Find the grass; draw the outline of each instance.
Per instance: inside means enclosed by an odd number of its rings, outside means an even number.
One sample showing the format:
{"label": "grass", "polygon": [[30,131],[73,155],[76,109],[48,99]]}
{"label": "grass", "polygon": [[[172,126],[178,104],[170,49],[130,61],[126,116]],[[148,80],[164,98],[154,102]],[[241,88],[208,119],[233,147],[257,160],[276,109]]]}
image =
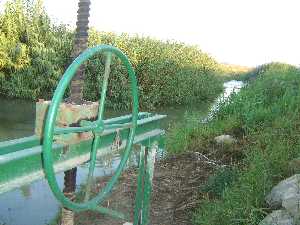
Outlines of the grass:
{"label": "grass", "polygon": [[[252,74],[247,76],[248,84],[239,94],[232,97],[229,104],[223,105],[213,121],[205,125],[198,123],[187,123],[176,127],[168,137],[167,146],[169,152],[175,154],[191,150],[208,154],[215,159],[220,160],[236,171],[234,178],[230,175],[219,178],[221,173],[216,172],[215,177],[211,178],[206,187],[198,189],[202,192],[206,192],[199,207],[194,216],[194,225],[207,225],[258,224],[266,214],[270,211],[264,201],[265,196],[278,181],[292,174],[287,165],[291,159],[299,156],[300,142],[299,136],[300,128],[300,73],[298,69],[290,65],[274,63],[258,67]],[[228,134],[237,138],[237,142],[231,146],[219,146],[214,141],[214,137],[222,134]],[[211,194],[213,189],[215,193]]]}

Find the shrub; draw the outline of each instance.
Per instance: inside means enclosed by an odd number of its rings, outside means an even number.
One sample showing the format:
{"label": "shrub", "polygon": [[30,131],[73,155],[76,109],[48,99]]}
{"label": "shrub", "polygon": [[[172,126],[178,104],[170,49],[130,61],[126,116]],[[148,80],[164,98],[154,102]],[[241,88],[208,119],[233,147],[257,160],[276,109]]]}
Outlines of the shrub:
{"label": "shrub", "polygon": [[0,94],[5,96],[12,97],[32,99],[36,99],[40,97],[49,98],[52,94],[55,86],[64,70],[65,65],[70,61],[69,57],[72,46],[72,33],[68,31],[66,27],[62,25],[57,26],[52,24],[49,18],[46,14],[40,1],[35,1],[31,6],[29,1],[21,0],[7,1],[4,13],[0,15],[0,73],[4,74],[0,80]]}
{"label": "shrub", "polygon": [[[210,57],[206,54],[201,52],[198,48],[180,43],[172,42],[164,42],[148,38],[144,38],[136,36],[132,37],[125,34],[118,36],[111,33],[100,33],[91,29],[89,41],[91,46],[99,44],[109,44],[120,48],[129,58],[135,70],[138,79],[141,105],[145,108],[151,108],[164,105],[185,104],[190,104],[199,102],[212,100],[222,89],[221,82],[216,76],[218,65],[215,60]],[[113,68],[109,90],[108,99],[114,104],[119,103],[120,107],[124,104],[129,107],[130,93],[126,72],[122,66],[116,63]],[[93,81],[101,79],[101,73],[94,73],[97,71],[103,71],[103,62],[95,59],[93,62],[88,64],[88,69],[85,93],[86,98],[96,100],[98,96],[97,91],[99,84]],[[124,88],[120,90],[120,83]]]}
{"label": "shrub", "polygon": [[[0,77],[0,94],[11,97],[34,99],[41,98],[50,98],[57,83],[69,63],[72,49],[73,32],[63,25],[54,25],[46,14],[40,1],[10,0],[6,5],[4,12],[0,16],[0,73],[5,75]],[[194,46],[189,46],[182,43],[155,40],[147,37],[129,36],[125,34],[117,35],[110,33],[101,33],[91,29],[89,33],[89,46],[94,46],[100,44],[109,44],[120,48],[129,58],[134,68],[138,78],[141,106],[148,109],[163,105],[184,104],[191,104],[199,102],[212,100],[222,89],[222,81],[215,75],[219,70],[219,64],[211,57]],[[112,66],[111,78],[108,91],[108,105],[117,108],[131,108],[131,94],[125,69],[117,60]],[[97,56],[90,60],[87,64],[84,95],[87,100],[98,100],[99,92],[99,83],[102,79],[104,58]]]}

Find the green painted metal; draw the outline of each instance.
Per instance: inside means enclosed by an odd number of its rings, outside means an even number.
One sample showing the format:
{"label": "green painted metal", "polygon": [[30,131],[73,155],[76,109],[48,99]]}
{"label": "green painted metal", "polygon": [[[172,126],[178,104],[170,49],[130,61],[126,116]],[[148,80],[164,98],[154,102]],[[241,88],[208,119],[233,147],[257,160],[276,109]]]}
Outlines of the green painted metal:
{"label": "green painted metal", "polygon": [[139,162],[139,170],[137,182],[137,189],[135,202],[134,217],[134,225],[139,225],[141,224],[142,216],[143,198],[144,181],[145,167],[145,146],[142,145],[141,148]]}
{"label": "green painted metal", "polygon": [[[141,145],[139,168],[139,173],[137,181],[137,189],[134,212],[134,225],[148,225],[150,204],[155,157],[154,143],[163,143],[165,131],[160,128],[160,121],[167,116],[142,112],[138,113],[138,89],[135,74],[127,57],[118,49],[107,45],[101,45],[88,49],[78,56],[68,68],[59,83],[49,107],[49,102],[40,102],[38,107],[41,113],[36,123],[37,135],[4,142],[0,142],[0,194],[30,183],[41,178],[46,177],[53,194],[63,206],[75,211],[92,210],[127,221],[128,216],[114,210],[100,206],[101,202],[107,197],[124,169],[132,150],[132,145],[137,144]],[[65,106],[68,112],[66,115],[60,114],[59,109],[65,92],[76,72],[83,63],[97,53],[106,54],[106,59],[104,77],[98,106],[98,116],[95,121],[81,120],[78,127],[56,127],[57,115],[61,121],[71,121],[75,118],[81,118],[88,114],[87,118],[91,118],[92,113],[89,109],[81,108],[72,116],[72,109]],[[123,63],[127,69],[130,81],[132,96],[132,114],[104,120],[105,101],[112,58],[112,54],[117,56]],[[89,161],[90,163],[86,189],[83,203],[75,203],[65,197],[59,187],[55,177],[56,173],[66,171]],[[118,167],[111,179],[104,188],[94,198],[90,200],[90,192],[96,159],[109,153],[122,150],[122,157]],[[93,134],[74,141],[69,137],[75,133]],[[111,148],[117,134],[121,144],[117,149]],[[46,122],[43,117],[48,109]]]}
{"label": "green painted metal", "polygon": [[135,203],[134,216],[134,225],[148,225],[150,221],[149,218],[150,203],[151,199],[152,185],[153,176],[156,151],[158,146],[156,143],[159,140],[152,142],[151,146],[141,146],[140,158],[139,163],[139,171],[137,183],[137,190]]}
{"label": "green painted metal", "polygon": [[98,114],[97,124],[99,124],[98,129],[97,126],[94,130],[95,139],[94,140],[91,154],[89,170],[87,181],[85,197],[84,196],[84,201],[87,202],[90,198],[90,190],[91,188],[93,175],[95,168],[96,163],[97,147],[100,143],[100,136],[104,129],[104,125],[103,118],[105,101],[108,83],[108,79],[109,77],[111,60],[112,56],[111,52],[109,52],[108,54],[107,52],[107,57],[105,65],[105,68],[104,79],[101,91],[101,97],[98,112],[99,116]]}
{"label": "green painted metal", "polygon": [[0,155],[2,155],[17,151],[21,150],[25,148],[30,148],[40,144],[40,138],[36,136],[32,136],[30,137],[26,137],[18,139],[1,142],[0,143]]}
{"label": "green painted metal", "polygon": [[[42,147],[37,141],[37,144],[28,148],[24,146],[24,148],[13,151],[9,149],[11,153],[0,155],[0,194],[30,183],[39,179],[44,178],[44,173],[41,159],[42,157]],[[78,143],[70,144],[70,150],[66,154],[64,149],[67,145],[58,144],[54,144],[52,151],[54,155],[54,164],[55,172],[61,172],[78,166],[89,160],[93,140],[91,139]],[[139,113],[134,144],[142,144],[151,141],[159,140],[164,134],[164,130],[159,129],[161,120],[165,118],[165,116],[161,115]],[[97,153],[97,158],[100,158],[105,155],[112,152],[111,145],[115,138],[115,128],[110,130],[105,130],[101,136],[102,140]],[[120,130],[120,136],[122,144],[119,149],[121,152],[125,147],[130,128],[124,128]],[[107,125],[112,122],[121,124],[126,123],[131,119],[131,115],[109,119],[104,121]],[[16,143],[17,147],[19,144],[18,139],[10,141],[12,150],[16,147],[11,143]],[[26,138],[21,138],[30,140],[35,139],[39,140],[37,136],[33,136]]]}
{"label": "green painted metal", "polygon": [[155,143],[156,144],[152,143],[151,147],[146,148],[145,156],[146,154],[145,161],[146,162],[145,169],[144,189],[143,200],[142,217],[142,221],[141,225],[148,225],[150,221],[149,218],[150,205],[152,188],[152,184],[154,169],[155,157],[157,148],[157,144]]}
{"label": "green painted metal", "polygon": [[[88,210],[94,210],[104,199],[111,191],[113,187],[125,166],[131,152],[137,124],[138,110],[138,92],[137,83],[134,71],[128,59],[119,49],[106,45],[100,45],[93,48],[88,49],[78,56],[68,68],[60,81],[55,92],[48,111],[46,122],[44,130],[43,155],[44,168],[49,185],[56,198],[63,204],[63,206],[75,211]],[[110,65],[111,53],[112,53],[118,57],[123,63],[127,69],[131,85],[133,106],[132,115],[131,126],[126,147],[120,163],[115,173],[105,187],[99,192],[97,196],[87,202],[79,203],[73,202],[64,196],[58,185],[57,181],[55,177],[55,172],[53,166],[54,161],[53,159],[52,148],[54,132],[54,128],[58,109],[64,95],[64,93],[73,77],[82,64],[97,53],[104,53],[108,54],[108,61],[105,65]],[[95,157],[100,140],[100,135],[104,130],[102,126],[101,127],[104,109],[105,97],[109,73],[109,69],[106,68],[99,107],[98,117],[96,127],[91,129],[95,136],[94,143],[92,148],[89,178],[94,169]]]}
{"label": "green painted metal", "polygon": [[114,218],[120,219],[125,221],[130,219],[128,215],[124,215],[123,213],[110,209],[104,207],[98,206],[96,207],[95,207],[94,211],[107,215],[108,215]]}

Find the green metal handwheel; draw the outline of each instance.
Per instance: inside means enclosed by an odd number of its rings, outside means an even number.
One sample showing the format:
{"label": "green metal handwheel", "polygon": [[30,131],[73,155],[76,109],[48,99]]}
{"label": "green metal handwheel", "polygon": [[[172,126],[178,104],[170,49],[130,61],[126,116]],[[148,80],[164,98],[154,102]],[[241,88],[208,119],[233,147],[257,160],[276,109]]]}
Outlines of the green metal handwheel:
{"label": "green metal handwheel", "polygon": [[[44,170],[50,187],[56,198],[61,202],[63,206],[75,211],[94,210],[110,214],[115,214],[112,212],[108,212],[109,209],[100,207],[99,205],[111,191],[121,173],[125,166],[131,152],[134,139],[138,116],[138,94],[137,83],[134,71],[127,57],[117,48],[107,45],[100,45],[95,47],[88,49],[78,56],[68,68],[59,83],[55,91],[50,107],[49,107],[45,124],[43,138],[43,158]],[[90,185],[95,166],[97,153],[97,149],[100,144],[101,138],[101,133],[106,129],[122,128],[123,124],[104,124],[103,119],[105,101],[109,75],[109,68],[113,54],[115,55],[120,59],[127,69],[129,76],[131,86],[133,106],[132,111],[132,120],[130,126],[130,130],[123,155],[119,165],[111,179],[101,191],[93,198],[89,200]],[[101,91],[101,95],[98,112],[98,118],[92,122],[87,121],[79,127],[56,128],[55,125],[59,107],[64,95],[65,91],[70,83],[76,72],[83,63],[97,53],[104,53],[107,57],[105,65],[104,79]],[[91,151],[87,187],[85,197],[85,201],[82,203],[75,203],[67,198],[60,189],[56,179],[53,164],[53,156],[52,152],[53,140],[54,135],[83,132],[91,132],[94,134],[94,138]],[[114,215],[117,217],[122,217],[119,215]]]}

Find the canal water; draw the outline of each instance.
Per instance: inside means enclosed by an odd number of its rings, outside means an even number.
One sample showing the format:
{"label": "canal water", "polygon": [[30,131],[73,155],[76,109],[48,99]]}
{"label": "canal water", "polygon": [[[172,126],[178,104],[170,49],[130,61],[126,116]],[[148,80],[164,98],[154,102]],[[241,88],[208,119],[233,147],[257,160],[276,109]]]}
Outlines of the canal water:
{"label": "canal water", "polygon": [[[49,224],[57,214],[59,210],[59,205],[48,186],[47,182],[45,180],[41,180],[4,194],[0,195],[0,225],[42,225]],[[29,136],[31,136],[34,132],[35,108],[35,103],[30,101],[6,99],[0,98],[0,141],[2,141]],[[179,107],[160,108],[156,112],[168,115],[168,118],[163,122],[162,126],[167,129],[171,126],[174,121],[182,120],[187,111],[192,112],[196,112],[200,115],[204,115],[208,109],[208,105],[199,105],[191,108]],[[115,155],[111,158],[103,160],[104,161],[99,160],[95,172],[95,176],[102,176],[112,174],[120,161],[120,155]],[[89,169],[85,166],[78,167],[77,180],[78,186],[83,183],[84,183]],[[63,184],[63,174],[58,174],[57,178],[61,188]],[[128,113],[116,112],[108,112],[108,117],[119,115]],[[130,160],[135,160],[134,158]]]}
{"label": "canal water", "polygon": [[[45,225],[50,223],[55,217],[59,210],[59,205],[48,186],[46,180],[41,180],[35,182],[30,185],[22,187],[13,191],[0,195],[0,225]],[[15,100],[0,98],[0,141],[8,140],[32,135],[34,131],[35,109],[35,103],[29,101]],[[244,84],[238,81],[224,82],[224,93],[217,98],[210,109],[208,104],[198,105],[191,107],[171,107],[158,109],[155,113],[165,114],[168,116],[162,125],[167,131],[174,122],[183,121],[186,113],[198,114],[202,122],[208,122],[212,119],[220,104],[227,100],[231,93],[237,93]],[[95,172],[96,177],[112,174],[120,161],[120,155],[115,155],[107,159],[99,160],[97,164],[97,168]],[[85,166],[78,167],[77,180],[78,186],[84,182],[89,169]],[[62,188],[63,182],[63,174],[58,174],[57,177],[59,184]],[[125,114],[121,112],[108,112],[107,117]]]}

